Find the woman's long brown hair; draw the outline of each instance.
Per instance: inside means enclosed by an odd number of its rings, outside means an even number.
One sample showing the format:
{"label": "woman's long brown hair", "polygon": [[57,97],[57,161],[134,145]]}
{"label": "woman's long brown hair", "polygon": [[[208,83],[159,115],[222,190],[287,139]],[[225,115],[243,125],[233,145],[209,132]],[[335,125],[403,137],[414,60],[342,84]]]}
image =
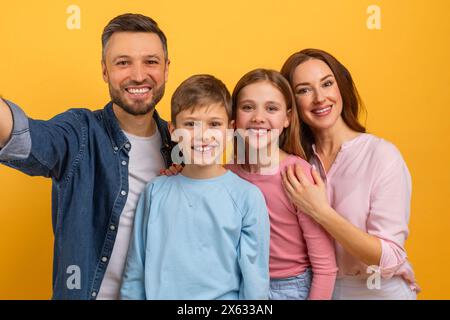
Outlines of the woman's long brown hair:
{"label": "woman's long brown hair", "polygon": [[[297,67],[301,64],[309,60],[315,59],[320,60],[327,64],[332,71],[336,80],[343,102],[342,118],[346,125],[351,129],[357,132],[366,132],[365,127],[359,122],[358,118],[360,115],[361,111],[365,110],[361,99],[359,95],[350,73],[345,66],[338,61],[334,56],[322,50],[316,49],[305,49],[290,56],[286,61],[281,69],[281,73],[289,82],[293,87],[293,75]],[[314,136],[309,126],[302,121],[299,132],[300,132],[302,145],[308,159],[310,158],[313,152],[311,147],[315,142]]]}

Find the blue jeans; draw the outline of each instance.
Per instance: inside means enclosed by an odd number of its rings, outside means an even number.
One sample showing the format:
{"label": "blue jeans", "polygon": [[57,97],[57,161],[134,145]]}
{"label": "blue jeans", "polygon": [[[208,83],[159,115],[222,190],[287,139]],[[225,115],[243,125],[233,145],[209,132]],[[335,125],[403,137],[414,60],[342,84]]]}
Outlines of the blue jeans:
{"label": "blue jeans", "polygon": [[312,280],[312,271],[309,267],[305,272],[297,276],[287,278],[273,279],[270,280],[269,300],[305,300],[308,298]]}

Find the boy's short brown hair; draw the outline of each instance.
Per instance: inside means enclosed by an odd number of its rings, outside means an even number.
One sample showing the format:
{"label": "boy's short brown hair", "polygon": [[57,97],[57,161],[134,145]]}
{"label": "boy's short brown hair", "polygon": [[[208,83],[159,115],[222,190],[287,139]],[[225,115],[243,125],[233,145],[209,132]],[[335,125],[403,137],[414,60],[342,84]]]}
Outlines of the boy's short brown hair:
{"label": "boy's short brown hair", "polygon": [[192,76],[182,82],[175,91],[171,100],[171,118],[173,123],[175,123],[176,117],[182,111],[193,108],[206,106],[214,103],[222,104],[225,108],[229,119],[231,119],[231,97],[230,93],[223,82],[211,75],[203,74]]}

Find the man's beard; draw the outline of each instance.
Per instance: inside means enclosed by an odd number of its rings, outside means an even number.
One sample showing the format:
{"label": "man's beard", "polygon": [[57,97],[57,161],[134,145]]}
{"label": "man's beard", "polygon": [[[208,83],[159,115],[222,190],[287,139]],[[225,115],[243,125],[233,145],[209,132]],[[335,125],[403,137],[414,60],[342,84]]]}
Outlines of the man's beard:
{"label": "man's beard", "polygon": [[154,87],[152,88],[153,92],[152,98],[150,102],[140,101],[136,101],[131,105],[126,103],[121,95],[121,91],[113,88],[110,84],[109,87],[110,95],[112,102],[121,108],[129,114],[136,116],[145,115],[154,110],[156,106],[162,98],[164,94],[165,90],[165,84],[163,83],[159,88]]}

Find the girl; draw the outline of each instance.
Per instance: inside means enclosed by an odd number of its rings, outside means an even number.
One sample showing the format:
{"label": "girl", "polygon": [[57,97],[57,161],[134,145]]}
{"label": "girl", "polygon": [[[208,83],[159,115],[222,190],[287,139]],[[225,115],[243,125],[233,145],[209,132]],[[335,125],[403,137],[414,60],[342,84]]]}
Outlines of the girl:
{"label": "girl", "polygon": [[365,128],[357,121],[361,106],[360,100],[349,71],[331,55],[321,50],[307,49],[294,54],[285,62],[281,72],[290,83],[294,91],[298,110],[302,121],[302,127],[296,132],[301,136],[303,146],[310,163],[316,166],[318,170],[312,170],[313,182],[298,168],[289,167],[283,175],[283,182],[289,197],[301,211],[323,226],[336,241],[336,251],[339,273],[334,292],[334,299],[415,299],[418,288],[404,248],[404,243],[407,239],[411,191],[411,178],[403,158],[395,146],[388,142],[365,132]]}
{"label": "girl", "polygon": [[[242,178],[258,186],[265,196],[270,218],[270,257],[269,261],[270,273],[270,299],[331,299],[337,270],[333,242],[323,229],[309,217],[296,208],[283,189],[281,173],[289,166],[295,164],[304,172],[305,176],[309,176],[310,166],[303,158],[304,154],[299,137],[300,124],[293,94],[288,82],[277,71],[258,69],[245,74],[238,82],[232,95],[232,117],[236,129],[245,142],[245,163],[227,166]],[[262,154],[268,155],[269,161],[262,161]]]}

